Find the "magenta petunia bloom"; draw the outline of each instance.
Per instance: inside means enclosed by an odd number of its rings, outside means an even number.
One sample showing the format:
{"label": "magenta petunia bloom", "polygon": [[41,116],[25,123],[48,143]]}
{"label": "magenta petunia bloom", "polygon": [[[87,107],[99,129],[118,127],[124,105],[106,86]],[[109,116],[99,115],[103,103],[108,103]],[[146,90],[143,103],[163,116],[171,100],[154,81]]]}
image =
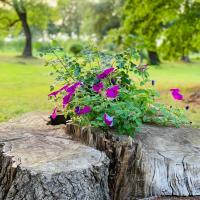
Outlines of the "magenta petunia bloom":
{"label": "magenta petunia bloom", "polygon": [[110,68],[105,69],[102,73],[96,76],[97,79],[104,79],[105,78],[116,69],[112,67]]}
{"label": "magenta petunia bloom", "polygon": [[170,89],[171,93],[171,94],[175,100],[183,100],[183,96],[184,95],[180,94],[180,90],[177,88],[173,89]]}
{"label": "magenta petunia bloom", "polygon": [[48,97],[52,96],[56,97],[57,95],[60,91],[58,90],[53,92],[47,95],[50,96]]}
{"label": "magenta petunia bloom", "polygon": [[72,99],[72,97],[74,93],[70,93],[66,95],[63,99],[63,108],[64,108],[68,105],[66,104],[70,104],[69,103]]}
{"label": "magenta petunia bloom", "polygon": [[180,92],[180,89],[176,88],[172,89],[170,89],[171,92],[175,92],[176,93]]}
{"label": "magenta petunia bloom", "polygon": [[65,90],[66,91],[69,86],[67,85],[63,86],[63,87],[58,90],[60,91]]}
{"label": "magenta petunia bloom", "polygon": [[118,95],[119,91],[119,87],[120,86],[116,85],[112,87],[107,89],[106,92],[106,96],[109,98],[116,98]]}
{"label": "magenta petunia bloom", "polygon": [[89,113],[91,111],[91,107],[89,106],[84,106],[81,110],[79,106],[78,105],[75,109],[76,114],[81,115],[83,115]]}
{"label": "magenta petunia bloom", "polygon": [[104,121],[107,125],[111,127],[112,125],[113,127],[113,117],[112,117],[105,113],[103,116]]}
{"label": "magenta petunia bloom", "polygon": [[82,85],[82,83],[81,82],[77,82],[73,84],[66,89],[67,92],[71,93],[75,93],[76,88]]}
{"label": "magenta petunia bloom", "polygon": [[58,93],[59,93],[63,90],[66,90],[68,87],[68,85],[66,85],[64,86],[58,90],[53,92],[47,95],[50,96],[48,97],[52,96],[56,97]]}
{"label": "magenta petunia bloom", "polygon": [[51,115],[52,119],[55,119],[57,116],[57,107],[55,107]]}
{"label": "magenta petunia bloom", "polygon": [[94,84],[92,88],[93,88],[93,91],[96,91],[94,92],[99,93],[101,89],[105,88],[104,87],[103,82],[99,82],[98,84]]}

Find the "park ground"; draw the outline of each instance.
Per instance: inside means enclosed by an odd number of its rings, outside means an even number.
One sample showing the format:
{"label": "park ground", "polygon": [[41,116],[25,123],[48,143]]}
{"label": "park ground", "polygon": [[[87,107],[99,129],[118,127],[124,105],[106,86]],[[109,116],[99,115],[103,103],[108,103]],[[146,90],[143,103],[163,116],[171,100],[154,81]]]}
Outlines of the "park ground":
{"label": "park ground", "polygon": [[[52,78],[49,74],[51,70],[49,67],[44,67],[44,61],[38,58],[28,59],[24,59],[20,57],[17,57],[11,54],[1,53],[0,56],[0,122],[4,121],[26,112],[33,111],[47,111],[50,113],[53,106],[51,102],[49,102],[47,96],[49,92],[49,85],[53,82]],[[196,103],[188,103],[189,96],[194,92],[200,89],[200,61],[194,61],[188,64],[185,64],[181,62],[163,62],[160,66],[150,67],[150,78],[156,81],[155,87],[161,95],[158,101],[165,102],[169,107],[170,105],[184,108],[189,105],[190,109],[186,113],[189,120],[193,122],[193,126],[200,127],[200,105]],[[169,92],[169,88],[180,88],[184,98],[184,102],[174,102]]]}

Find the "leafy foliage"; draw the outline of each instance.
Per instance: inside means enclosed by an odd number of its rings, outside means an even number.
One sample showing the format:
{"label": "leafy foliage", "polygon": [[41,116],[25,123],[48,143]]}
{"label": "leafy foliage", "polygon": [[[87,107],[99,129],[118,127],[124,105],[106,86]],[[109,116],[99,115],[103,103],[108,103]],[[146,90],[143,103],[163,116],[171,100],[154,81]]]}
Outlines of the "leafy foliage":
{"label": "leafy foliage", "polygon": [[[76,57],[71,57],[64,54],[63,55],[55,49],[53,49],[48,52],[56,55],[56,59],[50,60],[47,64],[53,66],[57,74],[55,84],[63,85],[66,84],[70,85],[80,80],[84,84],[77,89],[66,109],[63,109],[61,105],[62,100],[66,93],[65,91],[61,91],[59,95],[54,98],[56,104],[65,115],[70,117],[72,121],[81,125],[82,126],[90,126],[99,127],[107,131],[111,128],[115,128],[118,134],[123,134],[132,136],[136,133],[143,122],[157,123],[164,125],[171,125],[178,126],[187,122],[180,110],[169,108],[161,104],[156,103],[155,99],[160,95],[151,87],[147,87],[149,81],[148,66],[136,63],[139,59],[139,54],[134,50],[129,49],[121,53],[114,54],[110,54],[98,51],[96,48],[88,48],[83,51],[82,54]],[[108,98],[106,95],[106,89],[111,87],[116,84],[120,87],[119,94],[114,98]],[[107,67],[114,67],[115,71],[111,73],[107,76],[100,80],[96,77]],[[91,106],[91,112],[83,115],[79,115],[74,111],[78,107]],[[114,118],[113,123],[113,127],[108,126],[103,119],[103,115],[106,113]],[[98,83],[101,81],[104,83],[104,87],[100,92],[96,93],[92,88],[93,85]],[[54,84],[50,89],[54,90]]]}
{"label": "leafy foliage", "polygon": [[189,1],[185,1],[182,5],[180,12],[175,17],[164,31],[163,37],[164,35],[163,43],[160,48],[160,51],[162,51],[166,59],[175,58],[180,58],[184,59],[184,57],[189,55],[190,51],[197,52],[198,52],[200,39],[199,41],[200,35],[200,2],[196,1],[191,2]]}

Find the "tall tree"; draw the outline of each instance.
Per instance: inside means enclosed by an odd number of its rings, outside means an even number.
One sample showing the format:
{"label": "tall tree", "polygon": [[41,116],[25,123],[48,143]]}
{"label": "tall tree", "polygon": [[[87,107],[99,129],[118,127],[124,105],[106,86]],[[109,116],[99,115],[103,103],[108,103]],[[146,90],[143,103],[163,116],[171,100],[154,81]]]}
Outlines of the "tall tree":
{"label": "tall tree", "polygon": [[165,57],[176,58],[181,58],[181,60],[185,62],[189,62],[189,53],[192,51],[199,51],[200,47],[200,2],[196,0],[190,1],[192,0],[185,0],[181,6],[180,11],[178,12],[176,17],[165,30],[163,35],[164,37],[163,42],[160,49],[165,55]]}
{"label": "tall tree", "polygon": [[[0,0],[0,7],[5,12],[1,14],[2,18],[0,18],[2,24],[2,20],[4,20],[4,22],[3,22],[5,26],[4,28],[7,29],[14,25],[18,22],[21,22],[21,24],[25,37],[25,44],[23,52],[23,56],[26,57],[31,57],[32,55],[32,37],[30,24],[31,24],[30,20],[28,18],[28,14],[32,15],[32,22],[38,25],[39,23],[40,25],[45,22],[44,18],[45,14],[43,12],[45,7],[45,12],[49,11],[46,9],[48,6],[45,2],[41,1],[18,0]],[[15,11],[15,15],[13,14],[13,10]],[[5,19],[7,21],[5,24]],[[40,12],[36,12],[39,11],[41,11]],[[8,15],[11,14],[13,15]]]}
{"label": "tall tree", "polygon": [[[124,9],[124,18],[122,30],[125,36],[124,41],[128,40],[130,46],[134,44],[135,42],[137,46],[142,48],[146,48],[148,53],[149,59],[150,64],[159,64],[159,59],[157,51],[157,41],[163,29],[170,20],[173,19],[177,11],[180,7],[180,5],[183,0],[172,0],[168,1],[164,0],[127,0]],[[130,38],[132,38],[132,42],[130,44]]]}
{"label": "tall tree", "polygon": [[92,23],[93,30],[97,35],[101,40],[108,32],[110,30],[114,28],[119,28],[120,26],[121,20],[119,12],[119,8],[123,6],[124,0],[103,0],[96,3],[93,3],[91,9],[91,14],[93,19]]}
{"label": "tall tree", "polygon": [[57,10],[57,14],[59,23],[58,27],[61,32],[66,33],[70,36],[71,36],[73,32],[74,34],[79,35],[80,33],[81,25],[85,7],[85,5],[87,2],[79,0],[58,0]]}

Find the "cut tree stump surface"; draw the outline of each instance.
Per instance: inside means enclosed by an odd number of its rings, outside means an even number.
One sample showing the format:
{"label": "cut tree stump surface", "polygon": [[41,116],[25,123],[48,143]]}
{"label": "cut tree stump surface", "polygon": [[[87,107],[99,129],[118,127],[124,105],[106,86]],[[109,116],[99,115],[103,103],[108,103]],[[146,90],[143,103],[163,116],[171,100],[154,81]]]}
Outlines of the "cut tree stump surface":
{"label": "cut tree stump surface", "polygon": [[[167,127],[144,126],[135,140],[124,136],[119,136],[112,134],[104,134],[101,130],[86,128],[81,128],[72,124],[57,126],[46,126],[48,120],[45,114],[37,113],[31,113],[23,116],[15,120],[0,124],[0,200],[66,200],[70,199],[93,200],[136,200],[134,199],[157,200],[164,199],[168,200],[183,199],[187,200],[200,199],[200,129],[184,128],[179,129]],[[104,151],[105,154],[99,151],[98,150]]]}
{"label": "cut tree stump surface", "polygon": [[149,198],[153,196],[155,200],[158,197],[166,197],[166,199],[174,199],[175,196],[181,197],[180,199],[194,199],[188,196],[196,196],[193,198],[200,199],[200,129],[184,128],[160,127],[146,125],[142,127],[141,131],[138,135],[135,140],[127,137],[110,134],[104,135],[101,130],[82,128],[72,124],[67,124],[67,133],[76,139],[88,145],[104,151],[111,160],[111,164],[109,170],[109,186],[112,199],[117,200],[128,200]]}
{"label": "cut tree stump surface", "polygon": [[0,200],[74,200],[105,200],[109,199],[107,181],[109,160],[104,153],[72,140],[66,135],[64,125],[54,127],[52,126],[46,125],[48,119],[45,114],[39,113],[29,113],[19,118],[0,124]]}
{"label": "cut tree stump surface", "polygon": [[[136,172],[134,180],[136,181],[135,187],[136,191],[135,192],[144,196],[150,196],[154,195],[161,196],[196,196],[200,195],[200,129],[184,128],[157,127],[151,126],[146,126],[142,128],[142,129],[138,143],[134,167]],[[199,199],[199,197],[195,197]]]}

